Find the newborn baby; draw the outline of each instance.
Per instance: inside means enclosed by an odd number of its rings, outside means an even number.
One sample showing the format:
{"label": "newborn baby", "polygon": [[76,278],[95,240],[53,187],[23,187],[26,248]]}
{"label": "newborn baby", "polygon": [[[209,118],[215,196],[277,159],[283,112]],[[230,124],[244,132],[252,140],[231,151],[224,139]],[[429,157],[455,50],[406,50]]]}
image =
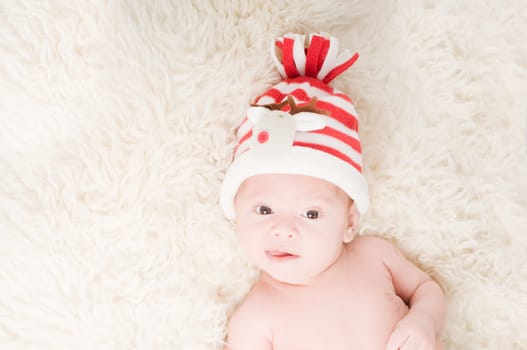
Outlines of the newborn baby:
{"label": "newborn baby", "polygon": [[226,349],[321,350],[350,350],[443,349],[438,339],[445,317],[445,298],[439,286],[426,274],[409,261],[388,240],[372,237],[354,237],[359,218],[369,205],[367,185],[362,175],[361,147],[357,132],[358,122],[350,98],[326,84],[356,61],[357,56],[345,52],[338,57],[336,39],[318,35],[311,36],[306,50],[303,36],[291,35],[277,40],[276,45],[280,53],[275,59],[284,80],[259,97],[238,129],[238,145],[234,160],[228,170],[223,184],[220,203],[226,215],[235,221],[240,241],[250,260],[260,268],[262,276],[229,320]]}
{"label": "newborn baby", "polygon": [[229,325],[227,349],[272,349],[276,350],[341,349],[441,349],[437,337],[443,323],[445,304],[441,290],[427,275],[408,261],[387,240],[371,237],[353,237],[359,214],[352,200],[341,190],[329,182],[312,177],[297,175],[257,175],[248,179],[241,185],[235,200],[236,223],[240,240],[249,257],[262,271],[261,278],[231,318]]}

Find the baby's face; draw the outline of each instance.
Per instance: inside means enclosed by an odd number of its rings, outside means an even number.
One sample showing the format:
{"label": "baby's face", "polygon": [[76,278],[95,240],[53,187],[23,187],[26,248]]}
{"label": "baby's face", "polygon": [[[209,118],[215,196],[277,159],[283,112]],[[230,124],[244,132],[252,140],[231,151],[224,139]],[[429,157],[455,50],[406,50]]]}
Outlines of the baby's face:
{"label": "baby's face", "polygon": [[358,216],[352,202],[346,194],[334,185],[326,181],[312,177],[297,175],[272,175],[254,176],[246,180],[240,187],[235,200],[235,209],[237,230],[242,245],[251,260],[261,269],[277,280],[293,284],[302,284],[307,283],[329,267],[340,255],[344,242],[349,242],[353,237],[352,228]]}

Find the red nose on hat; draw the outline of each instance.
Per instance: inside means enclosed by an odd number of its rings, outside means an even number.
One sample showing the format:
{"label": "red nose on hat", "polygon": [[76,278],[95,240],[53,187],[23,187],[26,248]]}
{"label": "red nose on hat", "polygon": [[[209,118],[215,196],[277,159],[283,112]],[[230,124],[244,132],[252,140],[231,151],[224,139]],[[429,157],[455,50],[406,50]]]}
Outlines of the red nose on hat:
{"label": "red nose on hat", "polygon": [[262,131],[258,133],[257,138],[258,142],[262,144],[267,142],[269,139],[269,132],[265,131]]}

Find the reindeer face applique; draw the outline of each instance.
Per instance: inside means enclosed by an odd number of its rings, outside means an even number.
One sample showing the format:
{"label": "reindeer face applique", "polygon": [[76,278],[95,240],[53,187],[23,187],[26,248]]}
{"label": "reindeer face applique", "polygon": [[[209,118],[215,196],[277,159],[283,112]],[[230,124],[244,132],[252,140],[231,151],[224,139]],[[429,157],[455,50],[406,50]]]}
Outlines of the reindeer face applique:
{"label": "reindeer face applique", "polygon": [[[316,98],[314,98],[305,106],[297,107],[292,97],[288,95],[288,99],[282,103],[259,106],[253,106],[249,108],[247,115],[253,126],[253,128],[250,146],[253,152],[258,152],[270,157],[276,156],[282,154],[292,147],[295,139],[295,136],[298,131],[305,132],[323,129],[326,125],[324,118],[320,115],[326,112],[315,108]],[[281,108],[288,104],[291,108],[289,112],[282,111]]]}

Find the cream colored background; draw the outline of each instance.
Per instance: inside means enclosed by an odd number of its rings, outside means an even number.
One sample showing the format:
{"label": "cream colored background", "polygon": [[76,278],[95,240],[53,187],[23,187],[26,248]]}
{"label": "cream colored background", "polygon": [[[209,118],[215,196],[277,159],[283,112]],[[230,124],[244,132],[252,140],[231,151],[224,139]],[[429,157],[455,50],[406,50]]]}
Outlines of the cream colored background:
{"label": "cream colored background", "polygon": [[362,220],[362,233],[392,237],[403,251],[445,287],[449,301],[449,314],[443,337],[449,349],[527,349],[526,317],[527,313],[527,162],[525,151],[527,96],[527,4],[524,0],[366,1],[162,1],[31,1],[3,0],[0,9],[0,349],[220,349],[228,314],[245,294],[256,275],[237,245],[232,225],[224,219],[217,204],[219,187],[233,148],[233,129],[254,97],[279,79],[267,52],[270,39],[288,32],[328,32],[340,39],[341,46],[360,52],[360,60],[333,84],[351,96],[360,115],[366,177],[370,184],[372,208]]}

